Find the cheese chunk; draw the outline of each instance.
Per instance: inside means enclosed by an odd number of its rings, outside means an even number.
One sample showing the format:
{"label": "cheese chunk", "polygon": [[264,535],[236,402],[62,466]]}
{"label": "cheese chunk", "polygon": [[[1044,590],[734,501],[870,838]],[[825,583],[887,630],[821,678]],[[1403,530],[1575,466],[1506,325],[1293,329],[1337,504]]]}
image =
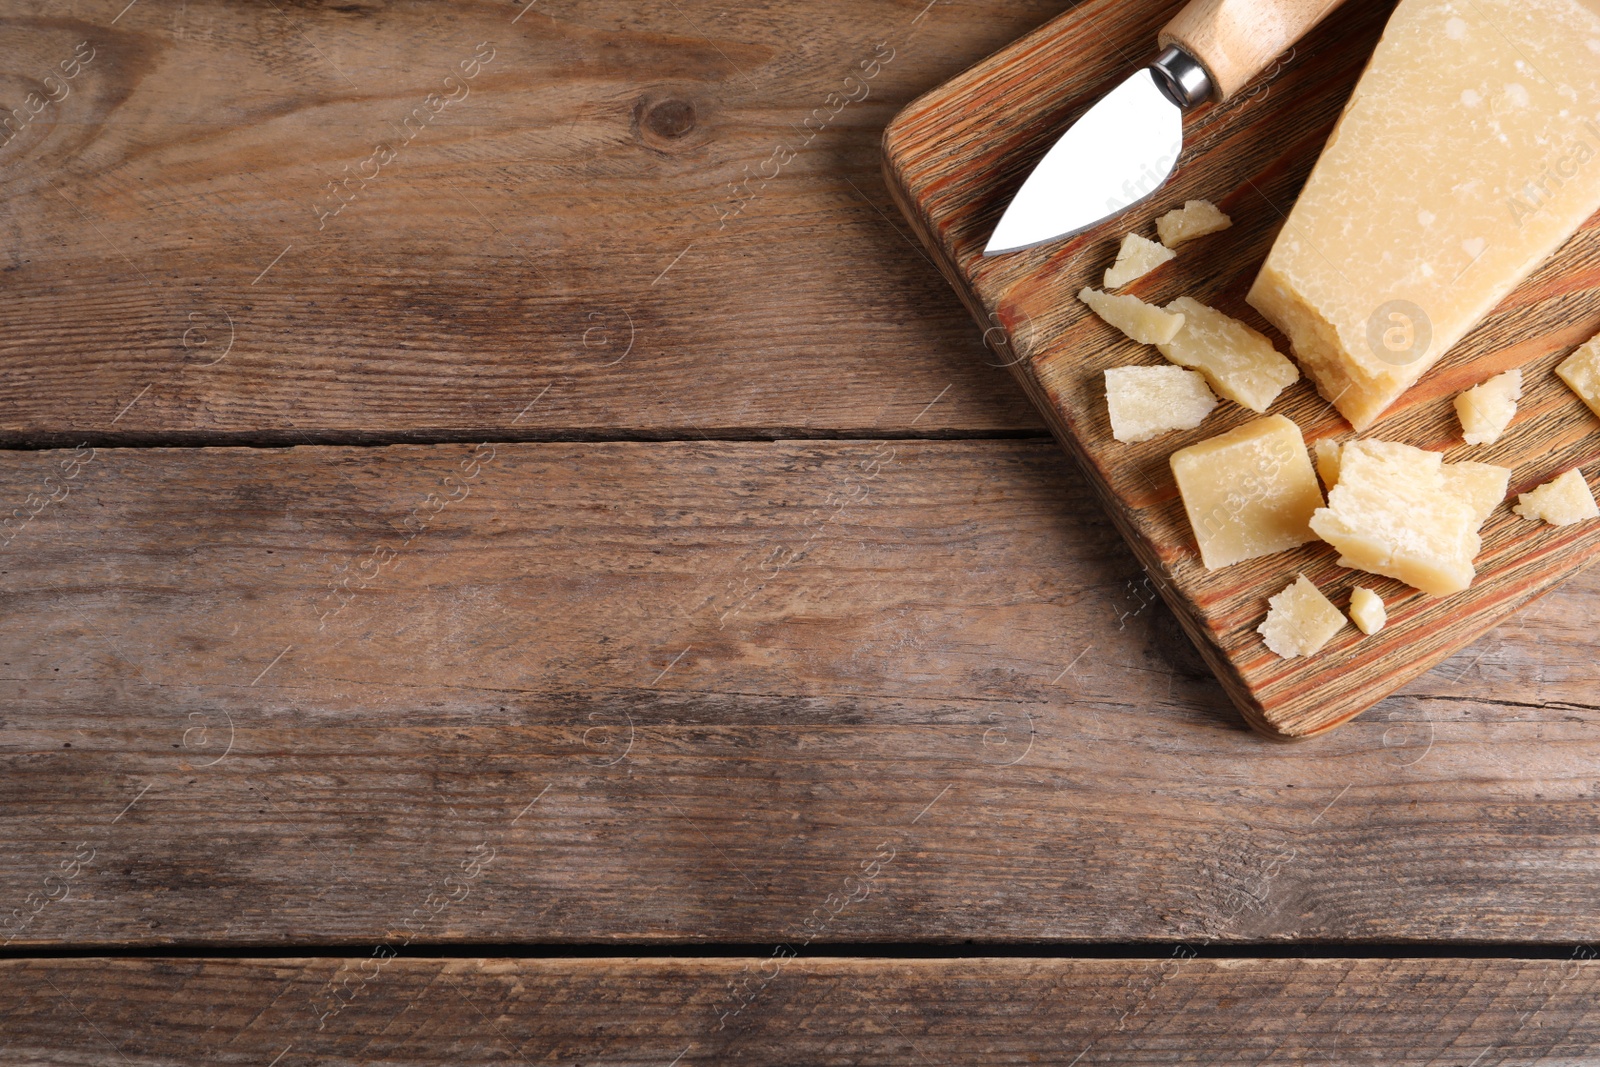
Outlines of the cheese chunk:
{"label": "cheese chunk", "polygon": [[1174,258],[1176,254],[1168,248],[1134,233],[1129,233],[1124,236],[1114,265],[1104,272],[1104,284],[1107,289],[1119,288],[1144,275]]}
{"label": "cheese chunk", "polygon": [[1211,202],[1203,200],[1191,200],[1186,202],[1183,208],[1169,211],[1155,222],[1161,243],[1171,250],[1186,241],[1228,228],[1232,225],[1231,219]]}
{"label": "cheese chunk", "polygon": [[1315,441],[1314,448],[1316,467],[1326,489],[1331,490],[1338,481],[1339,473],[1339,459],[1341,442],[1326,438]]}
{"label": "cheese chunk", "polygon": [[1600,9],[1580,0],[1400,0],[1368,66],[1249,293],[1249,302],[1288,336],[1301,368],[1356,429],[1364,429],[1600,207],[1600,65],[1590,41],[1600,41]]}
{"label": "cheese chunk", "polygon": [[1350,617],[1360,631],[1366,635],[1375,634],[1385,626],[1387,619],[1385,605],[1380,595],[1368,588],[1358,586],[1352,591]]}
{"label": "cheese chunk", "polygon": [[1085,286],[1078,294],[1080,300],[1091,308],[1098,316],[1133,340],[1148,344],[1158,344],[1170,341],[1183,326],[1184,318],[1181,314],[1172,314],[1130,295],[1111,295]]}
{"label": "cheese chunk", "polygon": [[1301,573],[1295,581],[1278,594],[1270,598],[1268,616],[1258,628],[1268,648],[1281,657],[1288,658],[1310,655],[1320,650],[1345,624],[1345,618],[1325,595]]}
{"label": "cheese chunk", "polygon": [[1140,442],[1177,429],[1190,429],[1199,425],[1218,403],[1200,374],[1172,366],[1131,366],[1105,370],[1105,382],[1108,410],[1114,439],[1123,442]]}
{"label": "cheese chunk", "polygon": [[1184,325],[1171,340],[1156,346],[1170,362],[1202,372],[1216,394],[1263,414],[1284,388],[1300,378],[1295,366],[1275,349],[1270,340],[1247,325],[1185,296],[1166,304],[1167,311],[1183,315]]}
{"label": "cheese chunk", "polygon": [[1217,569],[1236,562],[1293,548],[1316,538],[1309,525],[1311,514],[1321,506],[1322,498],[1300,430],[1292,421],[1280,415],[1259,419],[1174,453],[1169,460],[1206,569]]}
{"label": "cheese chunk", "polygon": [[1509,468],[1471,461],[1442,464],[1441,471],[1447,491],[1467,503],[1475,518],[1475,530],[1481,527],[1505,498],[1511,473]]}
{"label": "cheese chunk", "polygon": [[1522,373],[1520,369],[1514,369],[1491,378],[1457,396],[1454,403],[1463,431],[1464,441],[1468,444],[1488,444],[1496,442],[1514,417],[1522,391]]}
{"label": "cheese chunk", "polygon": [[1600,338],[1594,338],[1582,345],[1556,368],[1556,373],[1596,414],[1600,416]]}
{"label": "cheese chunk", "polygon": [[[1441,473],[1445,489],[1468,505],[1476,520],[1475,530],[1481,526],[1505,498],[1511,472],[1508,468],[1474,461],[1441,464]],[[1322,439],[1315,442],[1314,451],[1318,471],[1326,488],[1331,491],[1339,480],[1341,444],[1333,439]]]}
{"label": "cheese chunk", "polygon": [[1512,508],[1516,514],[1531,520],[1542,520],[1552,525],[1563,526],[1596,517],[1600,511],[1581,471],[1574,468],[1527,493],[1519,494],[1519,503]]}
{"label": "cheese chunk", "polygon": [[1394,577],[1436,596],[1465,590],[1474,578],[1473,560],[1480,548],[1478,514],[1472,503],[1459,496],[1459,488],[1444,476],[1440,454],[1393,442],[1360,440],[1347,443],[1340,451],[1338,481],[1329,494],[1328,506],[1317,511],[1311,519],[1311,529],[1341,552],[1340,565]]}

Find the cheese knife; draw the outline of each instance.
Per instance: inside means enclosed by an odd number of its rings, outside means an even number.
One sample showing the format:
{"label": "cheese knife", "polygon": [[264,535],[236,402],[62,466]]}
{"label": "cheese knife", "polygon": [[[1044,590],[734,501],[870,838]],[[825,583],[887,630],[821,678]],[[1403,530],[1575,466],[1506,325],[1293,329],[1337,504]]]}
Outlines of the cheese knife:
{"label": "cheese knife", "polygon": [[1071,125],[1037,165],[1015,195],[984,249],[985,257],[1022,250],[1081,232],[1157,192],[1175,167],[1182,150],[1182,113],[1209,99],[1226,102],[1344,0],[1192,0],[1159,33],[1157,59],[1122,82]]}

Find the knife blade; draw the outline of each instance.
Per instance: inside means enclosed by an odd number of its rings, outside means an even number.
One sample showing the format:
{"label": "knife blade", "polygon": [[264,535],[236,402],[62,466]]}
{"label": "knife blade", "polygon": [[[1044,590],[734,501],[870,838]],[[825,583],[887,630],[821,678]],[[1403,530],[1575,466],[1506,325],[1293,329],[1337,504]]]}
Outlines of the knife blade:
{"label": "knife blade", "polygon": [[1344,0],[1192,0],[1158,35],[1161,51],[1153,63],[1126,78],[1067,129],[1035,167],[1007,207],[982,254],[992,256],[1026,249],[1076,234],[1110,218],[1156,193],[1175,169],[1183,148],[1183,113],[1207,100],[1226,101]]}

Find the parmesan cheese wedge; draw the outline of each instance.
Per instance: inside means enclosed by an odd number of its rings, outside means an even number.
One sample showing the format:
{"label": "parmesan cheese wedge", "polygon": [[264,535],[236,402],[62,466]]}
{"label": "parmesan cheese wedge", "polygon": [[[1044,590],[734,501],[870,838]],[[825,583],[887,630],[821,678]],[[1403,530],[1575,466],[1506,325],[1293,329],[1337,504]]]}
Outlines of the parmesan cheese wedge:
{"label": "parmesan cheese wedge", "polygon": [[1246,324],[1185,296],[1166,304],[1166,311],[1182,315],[1185,324],[1170,341],[1156,345],[1163,355],[1173,364],[1201,371],[1216,394],[1263,414],[1282,390],[1300,378],[1295,366],[1275,349],[1270,340]]}
{"label": "parmesan cheese wedge", "polygon": [[1345,618],[1326,596],[1303,574],[1299,574],[1296,580],[1278,594],[1269,598],[1269,613],[1258,629],[1268,648],[1281,657],[1288,658],[1311,655],[1320,650],[1345,624]]}
{"label": "parmesan cheese wedge", "polygon": [[1491,444],[1498,440],[1513,419],[1522,393],[1522,371],[1515,369],[1496,376],[1456,396],[1454,403],[1463,431],[1464,441],[1468,444]]}
{"label": "parmesan cheese wedge", "polygon": [[1309,522],[1314,532],[1341,552],[1340,565],[1394,577],[1432,595],[1445,595],[1468,588],[1474,576],[1473,560],[1480,549],[1478,509],[1460,494],[1460,486],[1445,476],[1441,454],[1394,442],[1358,439],[1340,448],[1338,480],[1329,494],[1327,507],[1318,509]]}
{"label": "parmesan cheese wedge", "polygon": [[1288,336],[1302,369],[1357,430],[1366,428],[1510,291],[1600,207],[1600,69],[1591,41],[1600,41],[1600,8],[1579,0],[1400,0],[1364,74],[1248,294],[1249,302]]}
{"label": "parmesan cheese wedge", "polygon": [[1206,569],[1217,569],[1240,561],[1282,551],[1316,539],[1308,523],[1323,501],[1299,427],[1281,415],[1264,417],[1173,453],[1169,460]]}
{"label": "parmesan cheese wedge", "polygon": [[1114,265],[1105,271],[1103,282],[1107,289],[1119,288],[1144,275],[1174,258],[1176,254],[1168,248],[1134,233],[1129,233],[1124,236]]}
{"label": "parmesan cheese wedge", "polygon": [[1582,345],[1556,368],[1556,372],[1574,393],[1578,395],[1596,415],[1600,415],[1600,338],[1594,338]]}
{"label": "parmesan cheese wedge", "polygon": [[1172,366],[1130,366],[1105,370],[1105,383],[1109,417],[1114,439],[1123,442],[1141,442],[1174,430],[1195,428],[1219,403],[1200,374]]}
{"label": "parmesan cheese wedge", "polygon": [[1183,208],[1170,211],[1157,219],[1156,226],[1161,243],[1171,250],[1186,241],[1231,227],[1232,220],[1211,202],[1203,200],[1191,200],[1186,202]]}
{"label": "parmesan cheese wedge", "polygon": [[1387,619],[1385,605],[1380,595],[1368,588],[1358,586],[1352,590],[1350,617],[1360,631],[1366,635],[1375,634],[1385,626]]}
{"label": "parmesan cheese wedge", "polygon": [[1542,520],[1552,525],[1562,526],[1597,517],[1600,511],[1581,471],[1576,467],[1527,493],[1519,494],[1519,503],[1512,508],[1516,514],[1531,520]]}
{"label": "parmesan cheese wedge", "polygon": [[1133,340],[1148,344],[1159,344],[1169,342],[1183,326],[1184,318],[1181,314],[1172,314],[1130,295],[1112,295],[1086,286],[1078,294],[1080,300],[1091,308],[1098,316]]}

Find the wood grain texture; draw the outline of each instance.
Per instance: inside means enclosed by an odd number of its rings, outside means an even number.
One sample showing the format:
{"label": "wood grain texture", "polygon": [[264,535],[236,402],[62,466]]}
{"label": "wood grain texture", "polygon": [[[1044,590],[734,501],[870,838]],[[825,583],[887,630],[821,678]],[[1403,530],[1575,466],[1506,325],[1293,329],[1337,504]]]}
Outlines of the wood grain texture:
{"label": "wood grain texture", "polygon": [[[893,209],[880,179],[876,146],[883,124],[903,103],[1061,10],[1066,0],[845,5],[816,0],[724,8],[692,2],[474,0],[465,4],[179,0],[64,0],[0,16],[0,108],[24,108],[31,92],[56,94],[0,143],[0,443],[372,441],[590,436],[730,436],[1039,431],[1038,418],[998,368]],[[518,418],[533,391],[557,381],[539,422]],[[90,58],[65,82],[61,68],[87,40]]]}
{"label": "wood grain texture", "polygon": [[[1504,505],[1487,523],[1474,587],[1450,598],[1430,598],[1395,581],[1337,567],[1335,550],[1319,542],[1214,572],[1204,571],[1166,460],[1173,451],[1255,417],[1228,404],[1201,427],[1132,446],[1111,440],[1100,375],[1108,366],[1161,363],[1158,353],[1127,340],[1086,310],[1073,295],[1111,262],[1119,235],[1130,229],[1152,232],[1154,217],[1191,197],[1214,200],[1235,219],[1233,228],[1185,246],[1174,264],[1133,284],[1130,291],[1158,303],[1186,293],[1277,336],[1242,299],[1382,29],[1389,4],[1354,4],[1335,12],[1261,87],[1221,106],[1202,107],[1187,117],[1185,157],[1160,195],[1080,237],[1036,250],[984,260],[980,251],[1009,197],[1057,132],[1148,53],[1148,26],[1169,16],[1175,4],[1099,2],[1085,4],[913,104],[885,134],[886,169],[898,200],[979,321],[1005,333],[1012,369],[1088,474],[1100,498],[1247,720],[1269,736],[1298,739],[1339,725],[1450,655],[1592,560],[1600,550],[1600,523],[1556,529],[1516,518]],[[1512,496],[1576,465],[1594,471],[1600,452],[1600,424],[1550,371],[1563,356],[1600,327],[1600,228],[1592,220],[1387,413],[1371,434],[1513,468]],[[1256,632],[1268,601],[1299,573],[1304,572],[1342,607],[1356,583],[1373,586],[1388,601],[1390,625],[1373,638],[1348,627],[1315,657],[1283,661],[1268,651]],[[1517,365],[1530,383],[1515,426],[1493,447],[1462,446],[1450,398],[1461,389]],[[1348,424],[1302,379],[1273,408],[1298,422],[1308,439],[1351,436]]]}
{"label": "wood grain texture", "polygon": [[[364,448],[102,450],[78,457],[75,477],[0,550],[0,934],[11,952],[54,946],[656,942],[1264,941],[1433,940],[1566,944],[1600,939],[1599,709],[1587,650],[1600,623],[1600,572],[1585,574],[1336,735],[1296,747],[1272,746],[1242,726],[1079,477],[1050,442],[900,442],[573,444]],[[0,500],[41,491],[71,453],[0,453]]]}
{"label": "wood grain texture", "polygon": [[725,1063],[1063,1065],[1219,1063],[1260,1065],[1529,1065],[1576,1067],[1600,1062],[1600,964],[1583,960],[1055,960],[994,958],[885,961],[825,958],[512,960],[438,959],[59,960],[0,962],[0,1051],[14,1067],[75,1064],[348,1065],[611,1064],[644,1067]]}
{"label": "wood grain texture", "polygon": [[1232,98],[1345,0],[1191,0],[1162,29],[1157,41],[1162,47],[1176,43],[1205,68],[1212,81],[1215,100],[1224,101]]}

